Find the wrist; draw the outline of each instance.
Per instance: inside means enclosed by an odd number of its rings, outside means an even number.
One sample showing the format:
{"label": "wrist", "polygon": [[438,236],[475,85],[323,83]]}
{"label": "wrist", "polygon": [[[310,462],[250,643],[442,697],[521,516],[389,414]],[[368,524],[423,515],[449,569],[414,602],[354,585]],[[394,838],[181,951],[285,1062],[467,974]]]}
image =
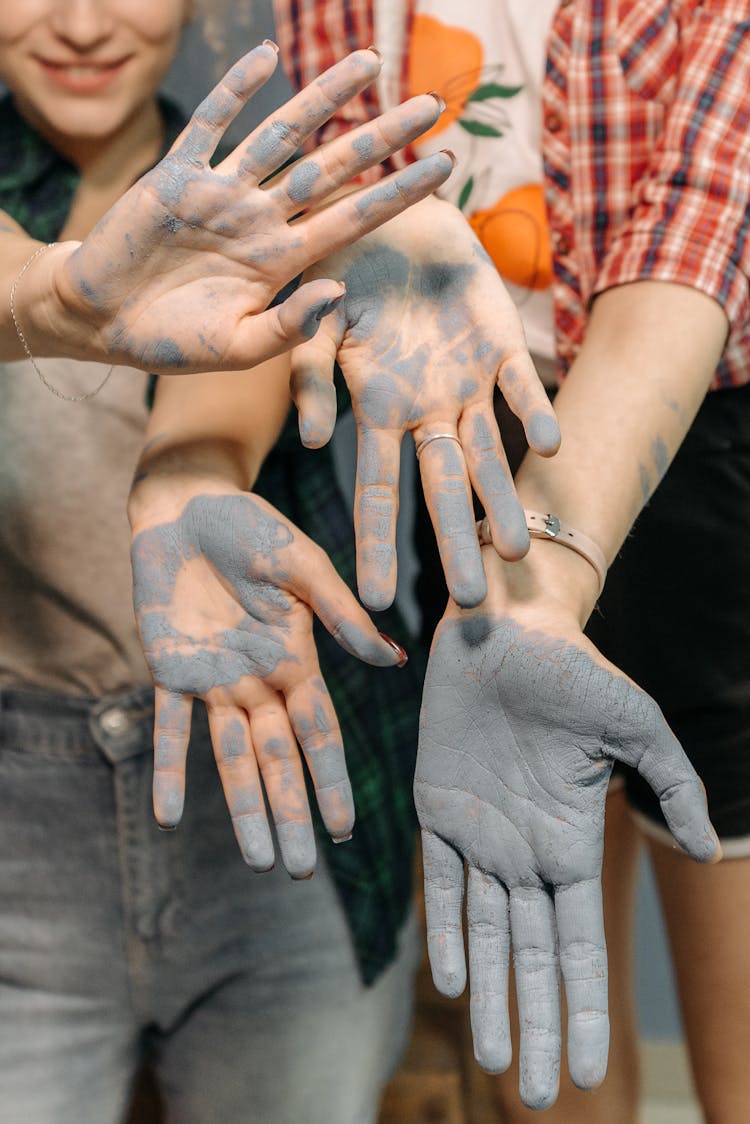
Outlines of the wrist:
{"label": "wrist", "polygon": [[538,614],[548,615],[550,610],[573,617],[583,630],[594,608],[599,594],[600,582],[596,571],[586,558],[552,540],[532,538],[529,551],[523,560],[508,562],[499,557],[493,547],[484,547],[482,551],[488,585],[488,597],[482,609],[489,603],[494,611],[521,613],[531,621]]}
{"label": "wrist", "polygon": [[193,445],[165,445],[165,438],[157,437],[146,446],[136,470],[127,503],[128,516],[133,534],[154,523],[174,520],[182,514],[187,503],[197,495],[224,495],[249,491],[250,485],[239,459],[225,443],[201,443]]}
{"label": "wrist", "polygon": [[26,258],[16,275],[14,296],[17,333],[21,329],[30,351],[34,357],[60,357],[84,360],[107,360],[106,348],[97,345],[99,338],[90,303],[84,296],[73,292],[74,287],[68,275],[67,264],[80,242],[53,243],[46,248],[40,247]]}

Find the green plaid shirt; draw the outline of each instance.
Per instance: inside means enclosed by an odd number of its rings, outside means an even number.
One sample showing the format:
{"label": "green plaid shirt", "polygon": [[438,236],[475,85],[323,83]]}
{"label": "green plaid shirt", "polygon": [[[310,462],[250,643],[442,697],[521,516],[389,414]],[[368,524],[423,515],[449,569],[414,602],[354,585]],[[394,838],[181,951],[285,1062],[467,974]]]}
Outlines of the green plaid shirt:
{"label": "green plaid shirt", "polygon": [[[356,805],[357,820],[352,841],[334,846],[318,822],[320,841],[348,917],[364,981],[370,984],[395,955],[397,933],[409,909],[415,822],[412,793],[423,657],[409,640],[410,662],[404,669],[374,669],[347,655],[316,622],[316,634],[321,666],[341,725]],[[352,520],[336,484],[330,449],[307,451],[301,446],[291,414],[277,447],[269,456],[255,489],[325,549],[344,580],[354,586],[355,564]],[[43,141],[18,115],[9,97],[0,102],[0,206],[37,240],[56,241],[69,212],[79,178],[78,171]],[[165,129],[165,150],[174,141],[185,120],[171,102],[161,101]],[[405,622],[394,609],[379,615],[378,626],[398,639],[406,638]],[[340,413],[349,407],[345,390],[339,386]]]}

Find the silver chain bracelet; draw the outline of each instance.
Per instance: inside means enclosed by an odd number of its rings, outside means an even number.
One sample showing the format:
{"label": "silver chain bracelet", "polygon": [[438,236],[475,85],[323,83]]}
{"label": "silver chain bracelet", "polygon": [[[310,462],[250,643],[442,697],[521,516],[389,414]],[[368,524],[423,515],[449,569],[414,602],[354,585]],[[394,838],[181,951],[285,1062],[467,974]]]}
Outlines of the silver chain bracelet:
{"label": "silver chain bracelet", "polygon": [[49,243],[37,248],[24,265],[11,284],[10,293],[10,310],[13,323],[19,340],[28,359],[37,375],[46,388],[59,399],[70,402],[80,402],[92,398],[101,391],[114,371],[115,363],[111,366],[99,385],[92,391],[79,395],[67,395],[50,383],[38,365],[32,354],[25,336],[21,328],[16,314],[15,299],[17,288],[25,273],[37,258],[58,243]]}

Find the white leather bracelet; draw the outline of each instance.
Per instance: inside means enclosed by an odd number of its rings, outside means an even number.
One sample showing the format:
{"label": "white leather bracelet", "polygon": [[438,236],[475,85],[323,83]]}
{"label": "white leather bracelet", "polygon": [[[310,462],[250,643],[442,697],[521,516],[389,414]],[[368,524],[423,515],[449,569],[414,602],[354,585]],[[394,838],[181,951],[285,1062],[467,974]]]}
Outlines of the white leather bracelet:
{"label": "white leather bracelet", "polygon": [[[524,512],[529,533],[532,538],[546,539],[573,550],[588,562],[596,572],[599,586],[597,596],[601,595],[605,582],[607,570],[606,558],[598,545],[584,533],[561,522],[555,515],[526,510]],[[488,521],[486,517],[477,524],[480,545],[491,545],[492,537]]]}

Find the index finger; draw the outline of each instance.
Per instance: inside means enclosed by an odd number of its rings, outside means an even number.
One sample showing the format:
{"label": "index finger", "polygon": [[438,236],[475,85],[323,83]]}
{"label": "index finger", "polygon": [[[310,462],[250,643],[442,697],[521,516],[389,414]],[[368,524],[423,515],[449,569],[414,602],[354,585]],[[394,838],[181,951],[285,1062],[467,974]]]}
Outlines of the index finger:
{"label": "index finger", "polygon": [[186,126],[172,147],[171,153],[179,153],[195,163],[207,164],[228,127],[253,95],[262,87],[275,71],[277,64],[278,48],[267,40],[237,61],[195,110]]}
{"label": "index finger", "polygon": [[433,93],[415,97],[385,112],[372,122],[338,136],[320,147],[312,154],[284,169],[266,186],[292,215],[302,208],[309,209],[324,200],[336,190],[366,170],[383,163],[388,157],[414,140],[433,125],[441,112],[442,104]]}

